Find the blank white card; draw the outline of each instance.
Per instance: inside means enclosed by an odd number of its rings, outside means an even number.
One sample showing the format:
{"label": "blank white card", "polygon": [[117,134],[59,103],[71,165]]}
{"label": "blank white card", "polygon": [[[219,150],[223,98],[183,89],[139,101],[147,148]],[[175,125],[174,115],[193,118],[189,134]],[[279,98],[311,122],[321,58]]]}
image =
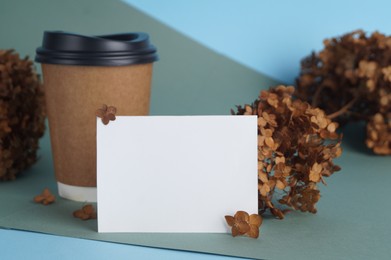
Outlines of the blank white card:
{"label": "blank white card", "polygon": [[257,212],[257,116],[118,116],[116,120],[104,126],[98,118],[97,125],[97,177],[98,199],[98,232],[208,232],[221,233],[230,232],[223,216],[232,214],[241,209],[251,214]]}

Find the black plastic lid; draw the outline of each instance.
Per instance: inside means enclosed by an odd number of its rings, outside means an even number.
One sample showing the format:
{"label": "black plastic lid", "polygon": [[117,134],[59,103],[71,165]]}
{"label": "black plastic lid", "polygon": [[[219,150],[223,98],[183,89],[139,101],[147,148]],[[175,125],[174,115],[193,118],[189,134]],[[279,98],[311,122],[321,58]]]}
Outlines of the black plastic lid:
{"label": "black plastic lid", "polygon": [[135,64],[151,63],[158,60],[156,49],[149,41],[149,36],[145,33],[129,33],[98,36],[87,36],[59,31],[45,31],[42,46],[36,49],[36,54],[35,61],[41,63],[69,65],[104,66],[121,66]]}

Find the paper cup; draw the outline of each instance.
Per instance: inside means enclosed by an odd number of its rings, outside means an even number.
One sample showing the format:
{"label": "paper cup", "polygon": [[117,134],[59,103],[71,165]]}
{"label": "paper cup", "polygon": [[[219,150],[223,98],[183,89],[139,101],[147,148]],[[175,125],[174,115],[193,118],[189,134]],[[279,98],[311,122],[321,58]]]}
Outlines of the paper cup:
{"label": "paper cup", "polygon": [[45,32],[42,47],[37,49],[36,61],[42,63],[42,68],[52,149],[56,178],[58,183],[59,195],[70,200],[96,202],[96,120],[95,111],[104,104],[115,106],[117,110],[117,115],[147,115],[149,111],[151,76],[152,76],[152,63],[157,60],[156,49],[149,43],[148,36],[143,33],[136,33],[91,37],[60,32]]}

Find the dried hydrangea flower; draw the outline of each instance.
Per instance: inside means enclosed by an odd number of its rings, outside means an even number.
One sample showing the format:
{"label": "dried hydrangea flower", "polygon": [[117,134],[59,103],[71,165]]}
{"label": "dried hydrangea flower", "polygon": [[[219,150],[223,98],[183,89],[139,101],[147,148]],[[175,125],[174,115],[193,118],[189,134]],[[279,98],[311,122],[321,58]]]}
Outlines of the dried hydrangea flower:
{"label": "dried hydrangea flower", "polygon": [[[238,106],[236,111],[231,112],[236,115],[258,115],[258,182],[259,214],[263,213],[269,209],[272,214],[282,219],[287,210],[292,209],[316,213],[316,204],[320,198],[320,193],[318,189],[318,183],[325,183],[324,178],[330,176],[336,171],[340,170],[340,166],[334,165],[333,160],[341,155],[342,151],[340,144],[342,136],[336,133],[338,124],[330,120],[324,111],[298,99],[291,99],[295,88],[281,85],[261,92],[259,97],[252,105]],[[245,230],[237,230],[239,234]]]}
{"label": "dried hydrangea flower", "polygon": [[[302,61],[302,70],[300,76],[297,80],[298,89],[297,96],[313,105],[321,108],[328,114],[330,118],[334,118],[342,123],[353,120],[363,120],[367,122],[367,137],[366,144],[375,154],[391,155],[391,148],[389,139],[391,139],[391,127],[389,123],[391,119],[391,37],[377,32],[367,36],[365,32],[358,30],[335,38],[324,40],[324,49],[318,53],[313,53]],[[379,130],[375,128],[374,118],[378,114],[382,115],[384,123],[382,124],[381,131],[382,138],[374,140],[374,136]]]}
{"label": "dried hydrangea flower", "polygon": [[45,188],[42,193],[43,194],[38,195],[34,197],[34,202],[43,204],[44,205],[48,205],[55,202],[55,196],[52,194],[48,188]]}
{"label": "dried hydrangea flower", "polygon": [[94,208],[91,204],[88,204],[84,206],[83,205],[82,209],[77,210],[73,212],[73,215],[75,218],[79,218],[83,220],[95,219],[97,218],[97,214]]}
{"label": "dried hydrangea flower", "polygon": [[115,115],[117,111],[117,109],[113,106],[108,106],[104,104],[103,106],[102,104],[102,108],[97,109],[96,114],[96,116],[102,119],[102,123],[105,125],[106,125],[110,122],[108,121],[113,121],[116,119]]}
{"label": "dried hydrangea flower", "polygon": [[45,107],[43,87],[38,76],[34,70],[32,61],[27,58],[20,59],[19,55],[12,50],[0,50],[0,181],[5,180],[14,180],[18,174],[29,167],[36,162],[37,158],[38,140],[43,135],[45,128]]}
{"label": "dried hydrangea flower", "polygon": [[257,214],[255,214],[249,215],[247,212],[243,211],[237,211],[235,215],[233,216],[228,216],[230,215],[225,216],[226,221],[229,226],[232,227],[232,236],[234,237],[240,235],[246,235],[253,238],[258,238],[259,236],[259,229],[262,223],[262,217]]}

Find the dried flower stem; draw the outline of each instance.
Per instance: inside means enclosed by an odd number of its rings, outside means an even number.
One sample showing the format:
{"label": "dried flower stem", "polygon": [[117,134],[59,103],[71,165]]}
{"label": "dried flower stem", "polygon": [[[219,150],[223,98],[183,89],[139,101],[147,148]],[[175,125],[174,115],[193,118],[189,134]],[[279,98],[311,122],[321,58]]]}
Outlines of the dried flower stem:
{"label": "dried flower stem", "polygon": [[319,86],[316,90],[315,95],[314,93],[313,99],[311,104],[313,107],[317,107],[318,103],[319,97],[321,93],[326,86],[327,85],[323,85]]}
{"label": "dried flower stem", "polygon": [[358,96],[355,96],[350,102],[345,105],[339,110],[331,114],[330,114],[326,116],[330,119],[334,119],[346,113],[348,113],[350,108],[354,105],[355,105],[356,101],[358,100]]}

